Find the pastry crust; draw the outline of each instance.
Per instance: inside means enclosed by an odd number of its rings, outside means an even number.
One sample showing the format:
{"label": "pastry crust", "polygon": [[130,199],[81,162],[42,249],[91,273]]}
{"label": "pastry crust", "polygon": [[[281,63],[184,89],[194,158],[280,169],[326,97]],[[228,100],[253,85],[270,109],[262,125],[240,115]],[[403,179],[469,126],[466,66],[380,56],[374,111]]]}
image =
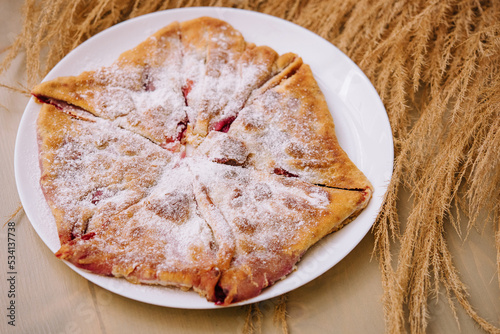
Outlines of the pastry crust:
{"label": "pastry crust", "polygon": [[136,203],[146,195],[149,188],[153,187],[172,159],[172,155],[144,138],[101,121],[91,122],[79,120],[57,110],[53,105],[42,105],[37,124],[40,166],[42,171],[40,182],[43,193],[53,212],[58,228],[59,237],[62,244],[84,233],[96,223],[96,218],[105,219]]}
{"label": "pastry crust", "polygon": [[189,131],[194,136],[205,137],[211,129],[218,131],[226,124],[228,119],[234,119],[252,92],[266,82],[274,73],[278,56],[277,52],[266,46],[256,46],[252,44],[247,44],[241,34],[226,22],[207,17],[203,17],[181,23],[181,39],[183,50],[183,90],[186,101],[188,118],[191,125]]}
{"label": "pastry crust", "polygon": [[[179,24],[174,22],[153,35],[133,49],[125,52],[110,66],[101,68],[95,71],[87,71],[77,76],[63,77],[42,83],[33,89],[32,94],[41,101],[55,105],[62,110],[67,111],[66,105],[80,108],[96,116],[111,120],[118,126],[128,129],[149,139],[165,148],[173,148],[187,121],[184,109],[184,99],[181,88],[181,81],[178,74],[178,69],[181,65],[181,50]],[[75,112],[69,112],[74,116],[78,116]]]}
{"label": "pastry crust", "polygon": [[371,196],[371,190],[357,191],[334,189],[312,185],[295,178],[288,178],[255,170],[205,162],[195,164],[192,168],[195,179],[195,190],[196,198],[205,197],[210,204],[208,208],[201,206],[201,210],[220,210],[225,224],[229,225],[227,238],[234,241],[233,256],[229,268],[224,268],[218,287],[217,302],[225,305],[257,296],[262,290],[290,273],[303,254],[314,244],[339,226],[352,214],[366,206]]}
{"label": "pastry crust", "polygon": [[289,53],[280,56],[271,48],[247,43],[239,32],[224,21],[204,17],[180,23],[175,22],[157,32],[136,47],[123,53],[112,65],[71,77],[65,77],[42,83],[34,88],[33,95],[44,104],[37,122],[42,189],[55,218],[61,243],[57,256],[91,272],[125,278],[134,283],[170,285],[193,290],[216,304],[227,305],[257,296],[263,289],[289,274],[306,251],[329,233],[342,227],[366,207],[373,192],[371,184],[338,144],[331,114],[310,69],[297,54]]}
{"label": "pastry crust", "polygon": [[97,227],[63,245],[56,255],[60,258],[71,262],[79,267],[99,274],[125,278],[133,283],[142,283],[175,286],[185,289],[193,289],[209,300],[215,300],[214,291],[224,265],[223,258],[227,262],[232,257],[231,253],[226,254],[217,241],[217,236],[203,217],[199,214],[194,196],[191,177],[184,165],[170,170],[160,178],[157,185],[138,203],[110,217]]}
{"label": "pastry crust", "polygon": [[324,97],[317,84],[308,65],[303,64],[288,78],[284,78],[275,86],[253,96],[252,102],[239,112],[239,116],[232,125],[227,134],[242,141],[247,147],[252,158],[249,164],[257,169],[277,173],[289,173],[310,183],[345,189],[372,189],[371,184],[364,175],[352,162],[340,146],[337,140],[333,120]]}

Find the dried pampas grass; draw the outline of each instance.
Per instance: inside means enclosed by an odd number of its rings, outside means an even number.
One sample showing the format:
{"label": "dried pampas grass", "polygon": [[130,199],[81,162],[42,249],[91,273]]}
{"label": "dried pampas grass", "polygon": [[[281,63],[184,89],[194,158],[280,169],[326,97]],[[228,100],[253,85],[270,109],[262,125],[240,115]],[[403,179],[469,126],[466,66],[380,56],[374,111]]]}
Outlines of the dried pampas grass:
{"label": "dried pampas grass", "polygon": [[[66,54],[89,37],[121,21],[154,11],[185,6],[229,6],[260,11],[290,20],[315,32],[335,44],[360,66],[376,87],[387,109],[392,128],[396,153],[394,174],[385,198],[383,208],[374,227],[375,245],[383,277],[385,318],[388,333],[405,332],[408,327],[413,334],[425,332],[428,319],[428,298],[443,286],[454,313],[457,303],[487,332],[498,333],[499,329],[480,317],[468,302],[466,289],[453,263],[444,233],[446,225],[452,225],[458,234],[464,234],[456,210],[461,210],[468,215],[468,229],[498,222],[500,211],[500,2],[477,0],[384,0],[380,1],[362,0],[310,1],[294,0],[267,2],[258,0],[210,1],[189,0],[167,1],[79,0],[68,2],[60,0],[48,1],[26,0],[23,11],[25,19],[22,32],[4,56],[0,71],[4,71],[19,52],[25,51],[28,86],[32,86]],[[398,196],[403,189],[409,191],[413,201],[408,220],[400,222],[397,211]],[[257,308],[250,308],[246,330],[252,332],[252,320],[262,321]],[[277,305],[278,319],[284,319],[284,300]],[[500,259],[500,231],[496,225],[496,245]]]}

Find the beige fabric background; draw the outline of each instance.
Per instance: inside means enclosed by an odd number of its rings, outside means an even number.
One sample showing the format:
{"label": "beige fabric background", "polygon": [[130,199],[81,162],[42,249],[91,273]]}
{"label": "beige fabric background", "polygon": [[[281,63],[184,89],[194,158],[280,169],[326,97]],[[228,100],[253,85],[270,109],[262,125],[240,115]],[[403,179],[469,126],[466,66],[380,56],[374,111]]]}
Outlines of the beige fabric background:
{"label": "beige fabric background", "polygon": [[[129,333],[136,332],[161,333],[240,333],[243,329],[248,307],[236,307],[217,310],[183,310],[159,307],[130,300],[107,291],[82,278],[54,256],[39,238],[22,211],[14,220],[16,224],[16,327],[7,325],[8,290],[7,273],[7,226],[2,226],[0,232],[0,333]],[[288,294],[288,329],[292,333],[384,333],[381,278],[377,260],[371,257],[374,245],[373,234],[368,234],[356,248],[336,266],[314,281]],[[481,316],[494,323],[500,323],[500,297],[497,279],[494,237],[489,229],[472,230],[468,239],[462,242],[450,228],[447,237],[455,263],[469,289],[471,302]],[[14,178],[14,151],[17,128],[28,98],[0,87],[0,216],[3,223],[20,204]],[[459,308],[458,312],[459,324],[455,320],[445,298],[442,294],[430,302],[429,333],[482,333],[474,322]],[[22,21],[20,9],[22,1],[0,0],[0,51],[9,45],[20,30]],[[262,333],[281,333],[281,329],[272,321],[277,298],[258,304],[263,314]],[[24,57],[20,55],[6,74],[0,76],[0,84],[25,83]],[[404,193],[398,208],[403,219],[407,215],[410,198]]]}

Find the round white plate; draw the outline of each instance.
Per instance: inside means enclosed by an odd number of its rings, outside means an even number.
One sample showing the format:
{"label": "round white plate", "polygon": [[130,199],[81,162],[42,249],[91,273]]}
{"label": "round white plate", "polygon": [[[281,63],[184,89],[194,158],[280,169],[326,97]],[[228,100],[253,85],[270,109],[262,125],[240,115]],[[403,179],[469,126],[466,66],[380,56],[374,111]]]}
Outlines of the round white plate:
{"label": "round white plate", "polygon": [[[356,246],[370,229],[380,209],[384,193],[392,175],[393,163],[393,142],[387,115],[378,95],[368,79],[352,61],[328,41],[301,27],[287,21],[255,12],[226,8],[203,8],[186,8],[153,13],[124,22],[110,28],[89,39],[71,52],[46,76],[45,81],[61,76],[76,75],[85,70],[95,69],[104,65],[109,65],[124,51],[134,47],[157,30],[176,20],[183,21],[203,16],[210,16],[227,21],[242,33],[247,41],[260,45],[268,45],[279,53],[294,52],[301,56],[304,62],[309,64],[325,96],[335,122],[337,135],[341,145],[356,165],[364,172],[375,188],[374,196],[366,209],[352,222],[339,231],[326,237],[309,250],[298,265],[298,269],[285,279],[266,289],[257,297],[234,305],[241,305],[265,300],[293,290],[321,275],[340,261]],[[50,249],[55,253],[60,247],[54,219],[42,193],[39,182],[40,175],[36,131],[36,121],[40,106],[31,99],[26,108],[17,135],[15,153],[15,170],[17,187],[25,211],[35,230]],[[77,268],[68,263],[73,270],[99,286],[126,297],[152,304],[171,307],[195,309],[221,308],[204,299],[194,292],[183,292],[178,289],[131,284],[125,280],[96,275]]]}

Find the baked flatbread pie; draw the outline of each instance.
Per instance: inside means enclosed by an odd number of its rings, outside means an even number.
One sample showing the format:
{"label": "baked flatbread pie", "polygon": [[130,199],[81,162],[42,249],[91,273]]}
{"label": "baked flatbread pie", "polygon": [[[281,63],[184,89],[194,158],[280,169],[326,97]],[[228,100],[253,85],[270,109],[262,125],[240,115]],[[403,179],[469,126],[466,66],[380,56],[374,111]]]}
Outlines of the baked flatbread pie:
{"label": "baked flatbread pie", "polygon": [[111,65],[70,77],[62,77],[39,84],[31,93],[43,104],[37,122],[42,190],[55,218],[61,246],[56,256],[93,273],[124,278],[134,283],[156,284],[194,290],[209,301],[225,305],[250,299],[291,272],[307,250],[317,242],[355,218],[367,206],[373,191],[371,184],[338,144],[331,114],[309,66],[295,53],[279,55],[269,47],[247,43],[241,34],[226,22],[208,16],[180,23],[175,22],[158,31],[136,47],[124,53]]}

